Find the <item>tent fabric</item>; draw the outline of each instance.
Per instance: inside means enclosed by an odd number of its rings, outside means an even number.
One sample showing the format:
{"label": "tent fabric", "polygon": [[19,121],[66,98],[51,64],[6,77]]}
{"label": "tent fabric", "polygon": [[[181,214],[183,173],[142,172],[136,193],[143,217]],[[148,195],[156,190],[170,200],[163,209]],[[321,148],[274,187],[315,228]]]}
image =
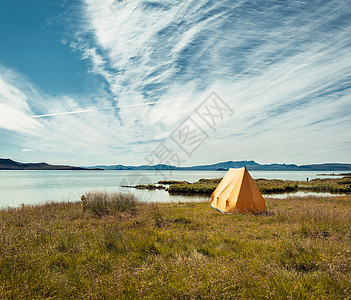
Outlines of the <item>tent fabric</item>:
{"label": "tent fabric", "polygon": [[230,168],[211,196],[211,207],[215,208],[222,212],[231,213],[262,213],[266,211],[265,201],[255,182],[245,167],[244,168],[236,169]]}

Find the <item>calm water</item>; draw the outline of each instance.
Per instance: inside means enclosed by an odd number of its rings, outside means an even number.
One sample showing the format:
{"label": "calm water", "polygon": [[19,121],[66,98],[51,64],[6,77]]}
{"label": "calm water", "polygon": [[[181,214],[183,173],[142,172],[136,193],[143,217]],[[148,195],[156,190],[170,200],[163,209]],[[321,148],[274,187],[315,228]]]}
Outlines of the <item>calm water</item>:
{"label": "calm water", "polygon": [[[169,180],[185,180],[191,182],[197,181],[202,178],[219,178],[224,176],[227,171],[162,171],[162,174],[158,174],[153,171],[0,171],[0,207],[15,207],[21,204],[38,204],[50,201],[79,201],[81,195],[89,191],[94,191],[98,190],[111,192],[114,191],[122,191],[133,192],[142,201],[168,202],[175,201],[196,201],[209,199],[209,197],[201,196],[173,196],[162,190],[150,191],[124,188],[120,185],[130,185],[156,183],[160,180],[164,180],[164,176]],[[286,172],[276,171],[251,171],[252,178],[303,180],[317,178],[319,173],[341,173],[344,171],[316,171],[302,172],[290,171]],[[280,194],[273,197],[285,197]]]}

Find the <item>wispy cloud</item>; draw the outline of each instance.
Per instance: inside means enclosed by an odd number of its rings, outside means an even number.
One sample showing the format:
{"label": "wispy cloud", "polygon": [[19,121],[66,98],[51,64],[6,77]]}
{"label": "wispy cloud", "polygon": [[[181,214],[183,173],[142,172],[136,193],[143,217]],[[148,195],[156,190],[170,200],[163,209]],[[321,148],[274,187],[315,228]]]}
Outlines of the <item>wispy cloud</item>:
{"label": "wispy cloud", "polygon": [[[101,89],[93,95],[78,95],[47,96],[28,84],[20,85],[8,76],[0,77],[0,127],[15,132],[28,139],[28,146],[43,151],[75,156],[85,164],[90,161],[105,163],[143,163],[146,155],[184,120],[211,91],[216,91],[234,110],[234,117],[221,124],[208,142],[192,157],[187,160],[188,164],[218,161],[228,159],[254,159],[262,162],[285,161],[295,162],[346,161],[351,157],[350,115],[351,111],[351,43],[349,37],[351,30],[351,4],[347,1],[248,1],[169,0],[141,1],[83,0],[79,6],[75,27],[74,40],[65,39],[80,56],[91,63],[91,71],[101,82]],[[38,135],[34,144],[30,136]]]}
{"label": "wispy cloud", "polygon": [[[139,143],[152,139],[156,129],[147,133],[136,124],[132,127],[126,126],[115,114],[116,110],[121,110],[122,106],[106,107],[102,106],[110,104],[98,94],[90,98],[74,98],[67,96],[51,97],[40,92],[26,80],[17,74],[3,67],[3,74],[1,84],[0,113],[2,117],[0,121],[0,133],[5,134],[4,130],[11,132],[11,143],[28,146],[28,149],[35,148],[40,161],[42,156],[54,157],[51,162],[57,162],[77,164],[86,164],[93,159],[98,162],[100,157],[104,157],[104,160],[112,162],[119,158],[123,159],[126,163],[134,157],[136,153],[141,153],[143,148]],[[158,106],[166,105],[170,107],[175,104],[174,100],[156,102],[152,101],[139,103],[127,104],[122,107],[133,116],[142,109],[148,111],[156,111]],[[82,109],[83,105],[91,109]],[[24,153],[30,150],[22,150]],[[49,112],[44,114],[39,112]]]}
{"label": "wispy cloud", "polygon": [[22,152],[34,152],[35,150],[28,148],[24,148],[23,150],[22,148]]}
{"label": "wispy cloud", "polygon": [[[272,142],[270,136],[275,134],[280,143],[277,156],[264,154],[257,150],[234,147],[235,151],[224,154],[228,159],[246,155],[263,160],[284,160],[288,152],[303,161],[307,149],[315,149],[314,143],[318,141],[318,146],[334,149],[342,146],[344,136],[340,133],[351,127],[347,121],[351,104],[350,93],[351,63],[349,33],[351,29],[351,5],[346,1],[313,2],[307,1],[294,1],[287,3],[272,1],[166,1],[116,1],[85,0],[83,5],[84,19],[78,34],[80,41],[76,46],[82,53],[83,57],[92,61],[93,71],[105,79],[112,94],[118,97],[118,102],[124,104],[132,98],[142,101],[153,99],[177,99],[181,105],[174,107],[169,117],[174,121],[167,124],[167,118],[159,118],[152,112],[143,111],[143,116],[151,115],[168,130],[184,118],[184,114],[189,113],[201,95],[206,95],[207,91],[215,90],[227,100],[235,111],[235,117],[219,131],[227,143],[236,144],[240,141],[231,137],[237,132],[251,140],[250,145],[260,144],[269,149]],[[118,113],[122,120],[132,119],[132,124],[139,119],[141,128],[147,128],[149,122],[140,115],[132,117],[121,109]],[[333,143],[322,143],[325,132],[333,138]],[[338,156],[329,151],[331,160],[337,160]],[[217,155],[223,157],[225,149]],[[204,160],[205,155],[198,159]]]}
{"label": "wispy cloud", "polygon": [[128,107],[133,107],[150,105],[155,104],[165,103],[176,102],[171,100],[169,101],[147,102],[143,103],[125,105],[116,107],[111,107],[95,109],[89,109],[73,111],[69,111],[61,112],[47,114],[35,115],[31,117],[33,118],[37,118],[50,117],[66,115],[79,114],[85,113],[102,111],[109,110],[115,110]]}
{"label": "wispy cloud", "polygon": [[11,83],[21,78],[14,73],[4,68],[0,68],[0,127],[8,130],[22,132],[20,133],[34,134],[36,129],[41,126],[39,123],[28,116],[31,112],[28,102],[27,96],[21,89],[16,87]]}

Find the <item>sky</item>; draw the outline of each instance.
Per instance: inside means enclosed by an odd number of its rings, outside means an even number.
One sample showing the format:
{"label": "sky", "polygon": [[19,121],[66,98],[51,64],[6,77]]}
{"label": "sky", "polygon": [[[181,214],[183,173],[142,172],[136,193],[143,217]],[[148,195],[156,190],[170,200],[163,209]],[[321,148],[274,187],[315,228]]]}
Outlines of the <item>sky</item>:
{"label": "sky", "polygon": [[34,0],[0,0],[0,158],[9,158],[23,162],[43,162],[83,166],[120,164],[133,165],[165,163],[180,166],[207,164],[230,160],[254,160],[260,163],[287,163],[304,164],[330,162],[351,163],[351,2],[346,0],[315,1],[305,0],[288,1],[278,0],[156,0],[152,1],[132,0]]}

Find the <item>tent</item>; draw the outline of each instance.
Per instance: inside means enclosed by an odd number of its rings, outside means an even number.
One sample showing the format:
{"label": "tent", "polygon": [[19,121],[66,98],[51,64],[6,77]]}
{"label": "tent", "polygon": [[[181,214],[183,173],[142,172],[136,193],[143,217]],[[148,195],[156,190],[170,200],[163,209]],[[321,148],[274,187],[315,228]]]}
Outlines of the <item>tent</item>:
{"label": "tent", "polygon": [[256,184],[245,167],[244,168],[236,169],[230,168],[211,196],[211,207],[212,207],[222,212],[233,213],[241,212],[256,213],[262,213],[266,211],[265,201]]}

